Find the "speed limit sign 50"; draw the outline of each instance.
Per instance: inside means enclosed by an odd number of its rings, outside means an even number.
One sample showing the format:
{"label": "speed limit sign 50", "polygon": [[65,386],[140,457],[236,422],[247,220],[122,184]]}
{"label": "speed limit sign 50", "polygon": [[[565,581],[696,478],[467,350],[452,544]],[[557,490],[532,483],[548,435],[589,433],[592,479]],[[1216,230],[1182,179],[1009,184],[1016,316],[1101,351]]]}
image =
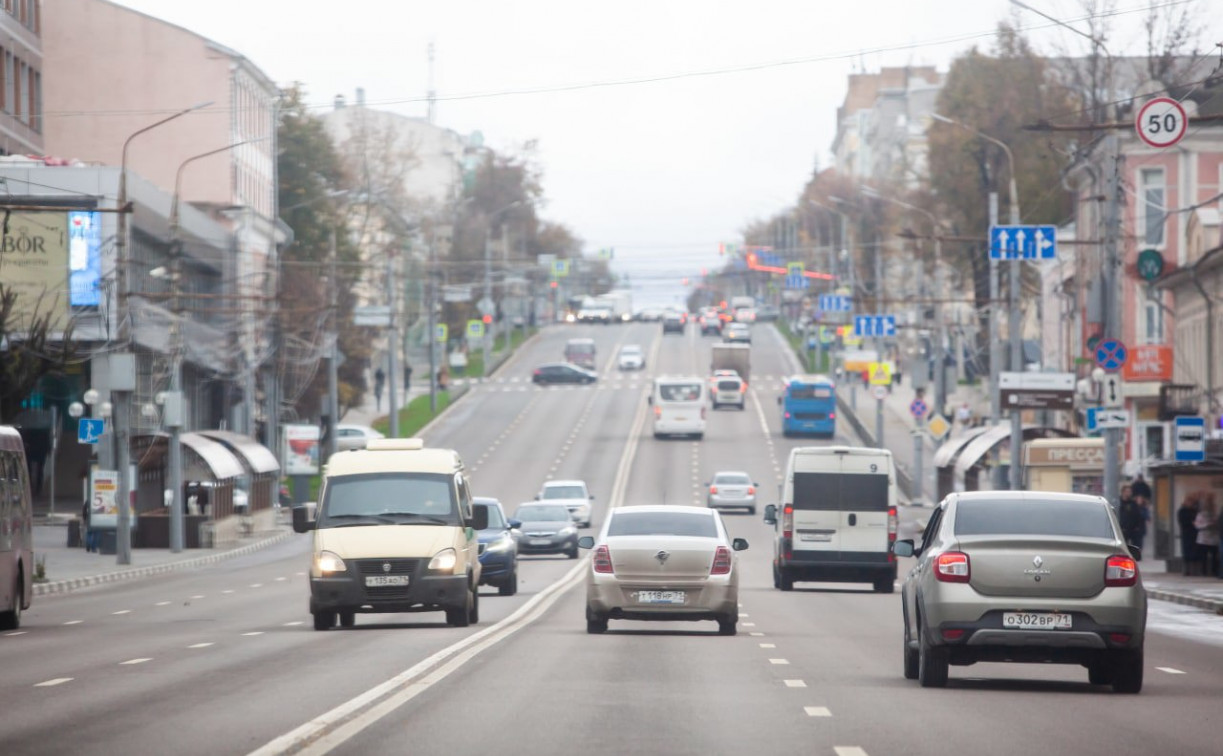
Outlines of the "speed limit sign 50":
{"label": "speed limit sign 50", "polygon": [[1187,130],[1187,117],[1180,103],[1171,98],[1161,97],[1150,100],[1139,109],[1135,125],[1139,137],[1148,145],[1160,148],[1173,146],[1182,139]]}

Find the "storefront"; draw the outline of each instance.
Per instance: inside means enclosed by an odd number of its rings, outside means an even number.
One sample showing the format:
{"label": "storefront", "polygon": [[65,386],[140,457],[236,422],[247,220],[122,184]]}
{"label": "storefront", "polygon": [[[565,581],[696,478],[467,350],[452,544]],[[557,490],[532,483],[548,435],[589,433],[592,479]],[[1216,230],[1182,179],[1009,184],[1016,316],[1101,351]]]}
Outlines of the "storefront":
{"label": "storefront", "polygon": [[1102,495],[1105,452],[1103,438],[1047,438],[1028,441],[1023,445],[1024,457],[1023,464],[1026,490],[1085,494]]}

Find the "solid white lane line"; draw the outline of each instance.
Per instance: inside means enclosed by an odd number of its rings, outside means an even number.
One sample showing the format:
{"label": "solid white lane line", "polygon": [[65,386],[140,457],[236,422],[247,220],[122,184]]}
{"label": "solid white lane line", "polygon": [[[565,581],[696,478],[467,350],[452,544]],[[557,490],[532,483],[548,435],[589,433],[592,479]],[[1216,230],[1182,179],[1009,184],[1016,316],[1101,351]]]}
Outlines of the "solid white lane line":
{"label": "solid white lane line", "polygon": [[787,679],[783,681],[786,687],[791,688],[806,688],[807,686],[804,680],[798,679]]}
{"label": "solid white lane line", "polygon": [[768,663],[775,665],[789,665],[789,660],[782,658],[770,658]]}
{"label": "solid white lane line", "polygon": [[135,658],[126,661],[120,662],[120,665],[135,665],[144,663],[153,660],[150,658]]}
{"label": "solid white lane line", "polygon": [[75,678],[57,678],[49,680],[37,684],[33,687],[51,687],[72,681]]}
{"label": "solid white lane line", "polygon": [[193,649],[199,649],[209,647],[215,644],[212,642],[203,642],[190,645],[186,648]]}
{"label": "solid white lane line", "polygon": [[5,637],[13,637],[23,635],[29,631],[17,631],[13,632],[5,633]]}
{"label": "solid white lane line", "polygon": [[75,625],[82,624],[84,620],[73,620],[71,621],[67,621],[62,624],[66,625]]}
{"label": "solid white lane line", "polygon": [[1183,671],[1175,668],[1165,667],[1156,667],[1157,670],[1162,671],[1169,674],[1176,675],[1180,675],[1187,673]]}
{"label": "solid white lane line", "polygon": [[832,717],[830,710],[826,707],[807,706],[803,708],[805,712],[809,717]]}
{"label": "solid white lane line", "polygon": [[759,647],[763,649],[771,649],[776,648],[776,644],[770,643],[759,643]]}
{"label": "solid white lane line", "polygon": [[[486,649],[500,642],[542,617],[563,594],[581,583],[590,558],[585,556],[561,578],[545,588],[500,622],[470,635],[423,660],[407,670],[251,752],[249,756],[271,756],[289,751],[301,754],[326,754],[444,679]],[[646,402],[641,401],[614,479],[609,505],[614,509],[623,502],[633,459],[646,417]]]}
{"label": "solid white lane line", "polygon": [[865,750],[859,747],[853,746],[835,746],[834,749],[836,756],[869,756]]}

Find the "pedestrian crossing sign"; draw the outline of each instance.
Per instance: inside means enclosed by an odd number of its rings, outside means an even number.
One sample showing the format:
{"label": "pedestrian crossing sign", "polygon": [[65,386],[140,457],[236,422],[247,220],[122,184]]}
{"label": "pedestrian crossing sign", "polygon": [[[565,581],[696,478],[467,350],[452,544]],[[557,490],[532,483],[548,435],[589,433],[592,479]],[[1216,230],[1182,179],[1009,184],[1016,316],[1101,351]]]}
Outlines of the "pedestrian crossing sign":
{"label": "pedestrian crossing sign", "polygon": [[872,362],[868,364],[869,376],[869,383],[872,385],[886,386],[892,384],[892,375],[891,366],[885,362]]}
{"label": "pedestrian crossing sign", "polygon": [[467,321],[466,335],[468,339],[482,339],[485,334],[485,326],[482,320],[478,319],[471,319]]}

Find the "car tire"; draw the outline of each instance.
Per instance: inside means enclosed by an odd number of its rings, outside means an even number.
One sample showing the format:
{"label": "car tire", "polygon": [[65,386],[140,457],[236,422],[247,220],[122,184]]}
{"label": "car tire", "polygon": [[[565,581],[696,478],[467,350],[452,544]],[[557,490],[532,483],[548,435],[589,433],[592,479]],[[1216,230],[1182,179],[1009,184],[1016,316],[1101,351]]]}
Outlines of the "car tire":
{"label": "car tire", "polygon": [[518,581],[516,567],[510,574],[498,587],[499,595],[504,596],[512,596],[517,593]]}
{"label": "car tire", "polygon": [[608,628],[608,618],[594,612],[588,607],[586,611],[587,634],[601,634],[606,632]]}
{"label": "car tire", "polygon": [[704,439],[704,433],[696,433],[698,434],[694,434],[694,438],[699,441]]}
{"label": "car tire", "polygon": [[1116,651],[1111,662],[1111,683],[1115,693],[1136,694],[1141,691],[1143,684],[1143,649],[1137,649]]}
{"label": "car tire", "polygon": [[905,679],[912,680],[918,679],[919,675],[919,651],[911,646],[907,631],[903,643],[903,672]]}
{"label": "car tire", "polygon": [[757,507],[755,505],[748,507],[748,511],[747,509],[749,515],[754,516],[757,514]]}
{"label": "car tire", "polygon": [[773,587],[776,589],[780,589],[781,584],[779,571],[775,563],[772,570],[773,574]]}
{"label": "car tire", "polygon": [[786,438],[791,438],[793,435],[793,433],[787,430],[783,430],[783,437]]}
{"label": "car tire", "polygon": [[465,601],[462,605],[445,609],[446,623],[453,627],[468,627],[470,624],[470,615],[472,599],[472,591],[466,591]]}
{"label": "car tire", "polygon": [[792,591],[794,586],[794,581],[793,576],[788,573],[784,568],[779,568],[779,581],[778,588],[783,591]]}
{"label": "car tire", "polygon": [[1087,665],[1089,683],[1092,685],[1111,685],[1113,681],[1113,670],[1107,661],[1101,661]]}
{"label": "car tire", "polygon": [[714,402],[712,405],[712,410],[717,411],[718,410],[720,406],[718,403]]}
{"label": "car tire", "polygon": [[894,579],[889,578],[887,579],[881,579],[873,581],[873,592],[889,594],[894,593]]}
{"label": "car tire", "polygon": [[718,627],[718,634],[725,636],[733,636],[737,634],[737,626],[738,618],[737,614],[731,614],[717,617]]}
{"label": "car tire", "polygon": [[947,649],[931,646],[926,639],[928,634],[919,631],[918,678],[921,687],[928,688],[941,688],[946,686],[948,680],[949,664]]}
{"label": "car tire", "polygon": [[468,618],[469,624],[474,625],[479,623],[479,594],[478,587],[473,586],[471,593],[471,601],[468,612]]}
{"label": "car tire", "polygon": [[579,554],[577,546],[575,545],[564,553],[568,559],[577,559]]}
{"label": "car tire", "polygon": [[336,624],[336,612],[332,611],[313,612],[313,626],[316,631],[323,631],[331,629]]}
{"label": "car tire", "polygon": [[13,593],[14,599],[14,604],[11,610],[4,612],[0,612],[0,630],[17,630],[20,626],[22,616],[22,612],[24,577],[23,573],[19,570],[17,575],[15,588]]}
{"label": "car tire", "polygon": [[350,628],[355,625],[355,611],[340,611],[338,615],[339,617],[339,623],[341,627]]}

